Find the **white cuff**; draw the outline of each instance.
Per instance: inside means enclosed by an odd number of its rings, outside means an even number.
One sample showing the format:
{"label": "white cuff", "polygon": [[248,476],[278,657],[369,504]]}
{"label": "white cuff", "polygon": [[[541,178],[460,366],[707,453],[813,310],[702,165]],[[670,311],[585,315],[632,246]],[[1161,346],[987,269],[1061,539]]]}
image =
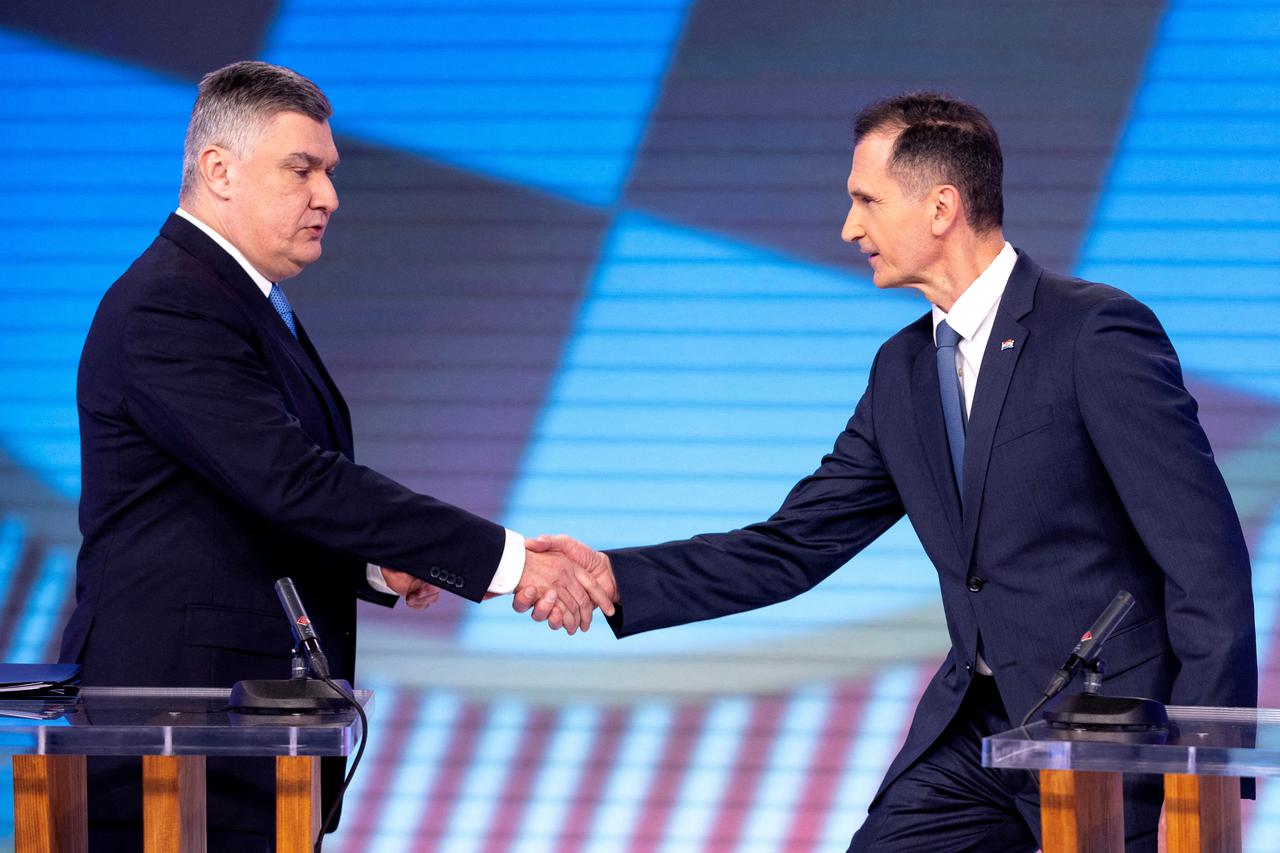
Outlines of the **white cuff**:
{"label": "white cuff", "polygon": [[381,568],[373,564],[367,564],[366,573],[366,579],[369,586],[376,592],[393,595],[398,595],[395,591],[386,584],[381,571]]}
{"label": "white cuff", "polygon": [[488,588],[488,592],[497,595],[513,593],[523,573],[525,558],[525,540],[522,535],[507,528],[504,550],[496,571]]}

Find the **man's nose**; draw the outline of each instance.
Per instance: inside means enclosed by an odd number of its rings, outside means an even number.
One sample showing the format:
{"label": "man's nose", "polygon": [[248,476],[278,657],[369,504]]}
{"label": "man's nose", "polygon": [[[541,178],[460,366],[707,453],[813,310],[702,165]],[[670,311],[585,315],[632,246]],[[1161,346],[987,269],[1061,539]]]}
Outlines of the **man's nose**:
{"label": "man's nose", "polygon": [[313,194],[311,206],[316,209],[326,210],[331,213],[335,211],[339,205],[338,195],[331,179],[328,175],[322,175],[318,186]]}
{"label": "man's nose", "polygon": [[865,236],[865,231],[861,225],[856,219],[854,211],[851,209],[844,223],[841,233],[842,240],[848,243],[852,243],[860,239]]}

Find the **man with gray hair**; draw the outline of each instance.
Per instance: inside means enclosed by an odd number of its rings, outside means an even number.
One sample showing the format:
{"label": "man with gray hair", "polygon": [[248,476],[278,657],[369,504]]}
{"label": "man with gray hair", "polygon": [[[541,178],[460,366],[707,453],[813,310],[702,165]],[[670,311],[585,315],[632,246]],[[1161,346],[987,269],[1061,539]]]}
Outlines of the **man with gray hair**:
{"label": "man with gray hair", "polygon": [[[82,452],[81,549],[77,566],[77,602],[64,633],[60,658],[81,663],[85,685],[227,687],[239,680],[283,677],[289,668],[289,639],[273,586],[278,577],[292,576],[326,648],[334,677],[353,678],[356,597],[389,604],[402,594],[411,606],[424,607],[444,588],[471,600],[528,588],[572,604],[552,624],[571,632],[589,626],[596,587],[561,556],[526,553],[522,536],[355,464],[348,408],[280,286],[320,257],[323,234],[339,204],[332,177],[340,159],[329,128],[330,103],[315,84],[290,70],[260,62],[237,62],[203,78],[186,137],[180,205],[153,243],[104,295],[83,348],[77,390]],[[208,759],[209,850],[270,850],[274,829],[273,767],[269,759]],[[139,849],[140,841],[140,764],[136,760],[102,759],[89,764],[91,850]],[[325,809],[337,794],[344,762],[332,758],[323,769]]]}

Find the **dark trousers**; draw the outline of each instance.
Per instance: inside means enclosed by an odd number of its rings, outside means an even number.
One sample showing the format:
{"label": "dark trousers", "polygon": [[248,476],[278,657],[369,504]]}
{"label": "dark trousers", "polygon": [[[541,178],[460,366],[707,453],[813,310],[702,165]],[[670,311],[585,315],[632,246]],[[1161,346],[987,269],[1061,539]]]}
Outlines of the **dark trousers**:
{"label": "dark trousers", "polygon": [[[867,819],[851,840],[850,853],[907,853],[911,851],[981,851],[985,853],[1031,853],[1040,847],[1040,809],[1037,776],[1031,771],[997,770],[981,767],[981,738],[1012,728],[993,678],[976,674],[955,719],[925,754],[895,780],[871,806]],[[1126,852],[1155,853],[1156,829],[1162,797],[1161,777],[1125,776]]]}
{"label": "dark trousers", "polygon": [[[88,827],[88,850],[92,853],[139,853],[143,849],[142,826],[137,823],[119,823],[90,821]],[[207,853],[271,853],[274,849],[274,837],[268,834],[219,830],[209,830],[207,837]]]}

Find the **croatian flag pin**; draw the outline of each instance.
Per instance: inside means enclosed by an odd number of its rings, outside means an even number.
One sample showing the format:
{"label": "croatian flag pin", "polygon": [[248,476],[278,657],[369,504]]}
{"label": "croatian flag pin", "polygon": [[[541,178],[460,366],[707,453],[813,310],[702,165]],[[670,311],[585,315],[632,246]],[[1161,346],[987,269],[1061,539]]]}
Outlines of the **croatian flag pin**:
{"label": "croatian flag pin", "polygon": [[1001,344],[1001,351],[1005,351],[1013,348],[1015,344],[1015,339],[1005,339]]}

